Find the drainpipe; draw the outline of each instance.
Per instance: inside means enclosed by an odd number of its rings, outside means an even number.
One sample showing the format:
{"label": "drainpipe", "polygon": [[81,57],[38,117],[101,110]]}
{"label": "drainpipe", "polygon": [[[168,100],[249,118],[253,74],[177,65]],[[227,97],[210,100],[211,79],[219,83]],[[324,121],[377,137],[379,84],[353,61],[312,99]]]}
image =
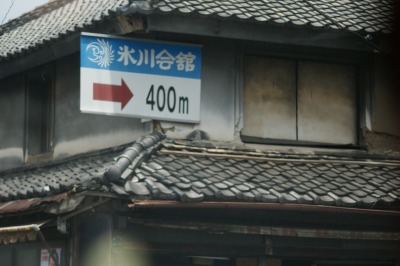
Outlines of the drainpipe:
{"label": "drainpipe", "polygon": [[32,224],[30,225],[16,226],[6,227],[0,228],[0,234],[3,233],[7,233],[24,232],[35,231],[39,236],[41,240],[44,244],[46,249],[48,250],[49,254],[52,258],[55,263],[55,266],[59,266],[57,253],[53,251],[48,243],[40,229],[40,226],[44,224],[39,225],[37,224]]}

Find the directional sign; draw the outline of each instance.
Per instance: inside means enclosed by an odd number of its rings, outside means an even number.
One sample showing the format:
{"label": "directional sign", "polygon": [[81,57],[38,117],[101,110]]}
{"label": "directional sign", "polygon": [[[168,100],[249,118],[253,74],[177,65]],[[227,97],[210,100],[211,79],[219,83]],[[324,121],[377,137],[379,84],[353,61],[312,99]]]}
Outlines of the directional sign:
{"label": "directional sign", "polygon": [[201,68],[202,55],[200,46],[192,45],[112,37],[104,35],[83,33],[81,37],[81,96],[80,107],[82,112],[117,115],[185,122],[200,122]]}

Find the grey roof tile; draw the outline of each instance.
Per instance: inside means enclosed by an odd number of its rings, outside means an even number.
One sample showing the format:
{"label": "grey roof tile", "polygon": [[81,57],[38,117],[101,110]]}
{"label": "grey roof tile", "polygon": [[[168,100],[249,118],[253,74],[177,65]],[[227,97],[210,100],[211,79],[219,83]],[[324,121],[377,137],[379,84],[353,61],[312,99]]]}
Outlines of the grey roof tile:
{"label": "grey roof tile", "polygon": [[349,207],[353,207],[358,203],[355,200],[350,197],[346,196],[340,199],[340,203],[342,206]]}
{"label": "grey roof tile", "polygon": [[320,204],[325,205],[335,205],[336,202],[335,199],[327,195],[321,195],[319,196]]}
{"label": "grey roof tile", "polygon": [[145,181],[144,179],[144,183],[147,188],[151,191],[153,191],[159,188],[154,184],[154,183],[152,179],[148,178]]}
{"label": "grey roof tile", "polygon": [[126,179],[132,175],[133,173],[133,168],[129,167],[122,173],[121,178]]}
{"label": "grey roof tile", "polygon": [[171,183],[169,182],[173,183],[177,183],[181,181],[177,178],[173,176],[169,176],[167,177],[160,182],[164,181],[165,184],[165,182],[167,183]]}
{"label": "grey roof tile", "polygon": [[239,195],[237,193],[237,197],[240,201],[241,200],[248,202],[251,202],[255,200],[256,198],[255,194],[251,192],[240,192]]}
{"label": "grey roof tile", "polygon": [[182,202],[183,200],[184,202],[185,198],[184,192],[175,186],[171,186],[170,188],[177,196]]}
{"label": "grey roof tile", "polygon": [[134,195],[141,196],[149,196],[150,194],[150,192],[144,182],[135,182],[127,181],[124,187],[127,192]]}
{"label": "grey roof tile", "polygon": [[218,190],[215,194],[216,198],[225,201],[234,201],[236,198],[236,194],[235,194],[230,190],[227,189],[223,190]]}
{"label": "grey roof tile", "polygon": [[172,190],[171,190],[162,184],[163,183],[158,182],[154,182],[155,187],[156,186],[160,193],[165,194],[172,194]]}
{"label": "grey roof tile", "polygon": [[305,188],[298,186],[294,188],[293,187],[293,191],[297,192],[295,193],[303,194],[307,193],[308,190]]}
{"label": "grey roof tile", "polygon": [[286,193],[282,193],[280,197],[280,202],[283,203],[296,203],[298,202],[298,198],[297,198],[290,194]]}
{"label": "grey roof tile", "polygon": [[395,199],[391,197],[388,195],[384,196],[379,199],[381,200],[385,203],[383,204],[391,204],[395,202]]}
{"label": "grey roof tile", "polygon": [[229,187],[227,185],[221,182],[216,182],[218,183],[214,183],[214,186],[218,188],[219,189],[226,189]]}
{"label": "grey roof tile", "polygon": [[199,181],[196,181],[192,183],[193,186],[199,188],[204,188],[207,186],[205,184]]}
{"label": "grey roof tile", "polygon": [[121,196],[129,196],[128,192],[125,190],[126,189],[122,187],[115,184],[112,184],[111,189],[111,191]]}
{"label": "grey roof tile", "polygon": [[212,183],[209,179],[205,178],[204,178],[200,180],[202,181],[202,182],[207,184],[208,185],[212,184]]}
{"label": "grey roof tile", "polygon": [[198,202],[203,200],[204,196],[202,193],[197,193],[197,192],[193,190],[188,190],[190,191],[185,191],[183,197],[180,198],[184,201],[191,202]]}
{"label": "grey roof tile", "polygon": [[271,203],[275,203],[279,202],[279,198],[276,196],[272,194],[263,194],[261,200],[264,202]]}
{"label": "grey roof tile", "polygon": [[378,198],[374,197],[370,195],[367,195],[367,196],[361,199],[362,204],[366,207],[371,208],[373,208],[376,204],[378,202]]}
{"label": "grey roof tile", "polygon": [[191,189],[192,185],[188,183],[185,183],[180,182],[173,184],[180,189],[184,191],[189,190]]}
{"label": "grey roof tile", "polygon": [[204,188],[202,189],[201,190],[202,194],[204,195],[204,199],[209,200],[211,200],[215,198],[215,193],[209,189],[208,188]]}
{"label": "grey roof tile", "polygon": [[178,179],[182,182],[187,184],[191,183],[191,180],[188,179],[184,177],[178,177]]}
{"label": "grey roof tile", "polygon": [[243,192],[249,191],[251,189],[249,187],[242,184],[240,184],[234,187],[238,188],[237,189]]}
{"label": "grey roof tile", "polygon": [[298,199],[298,203],[303,204],[313,204],[313,199],[309,196],[306,194],[301,195]]}

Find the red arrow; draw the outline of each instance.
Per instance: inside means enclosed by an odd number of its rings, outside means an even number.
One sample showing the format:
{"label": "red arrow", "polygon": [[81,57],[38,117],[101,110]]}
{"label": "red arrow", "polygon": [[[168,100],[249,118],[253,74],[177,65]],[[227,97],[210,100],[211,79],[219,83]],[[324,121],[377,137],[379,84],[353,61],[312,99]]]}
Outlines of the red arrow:
{"label": "red arrow", "polygon": [[134,95],[126,84],[122,78],[121,80],[121,85],[103,84],[97,83],[93,83],[93,99],[96,100],[105,101],[120,102],[121,104],[121,111]]}

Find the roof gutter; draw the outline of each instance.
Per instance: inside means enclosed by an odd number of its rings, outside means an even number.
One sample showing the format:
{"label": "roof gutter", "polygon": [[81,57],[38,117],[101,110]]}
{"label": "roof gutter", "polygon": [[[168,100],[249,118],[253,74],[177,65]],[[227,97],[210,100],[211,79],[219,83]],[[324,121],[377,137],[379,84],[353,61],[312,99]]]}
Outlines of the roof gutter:
{"label": "roof gutter", "polygon": [[386,216],[400,216],[400,211],[392,210],[386,210],[366,209],[343,207],[318,205],[296,204],[267,203],[259,202],[188,202],[157,200],[148,200],[142,201],[132,200],[132,203],[127,206],[134,209],[145,208],[161,208],[165,209],[170,208],[185,208],[224,209],[251,209],[270,210],[293,211],[322,212],[356,214],[362,214]]}

